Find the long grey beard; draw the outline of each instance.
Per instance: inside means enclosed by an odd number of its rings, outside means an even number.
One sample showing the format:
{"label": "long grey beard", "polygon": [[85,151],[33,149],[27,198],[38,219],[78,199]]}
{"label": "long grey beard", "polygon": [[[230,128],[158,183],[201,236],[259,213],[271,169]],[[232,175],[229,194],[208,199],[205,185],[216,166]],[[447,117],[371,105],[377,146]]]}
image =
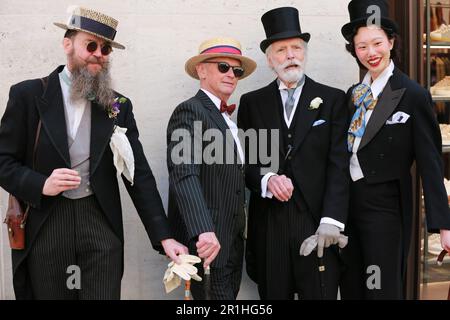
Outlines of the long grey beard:
{"label": "long grey beard", "polygon": [[114,93],[111,87],[111,77],[109,71],[109,65],[105,64],[102,70],[97,75],[93,76],[90,74],[86,67],[78,68],[72,71],[72,79],[70,99],[74,101],[81,99],[95,100],[96,103],[106,108],[110,106],[114,98]]}

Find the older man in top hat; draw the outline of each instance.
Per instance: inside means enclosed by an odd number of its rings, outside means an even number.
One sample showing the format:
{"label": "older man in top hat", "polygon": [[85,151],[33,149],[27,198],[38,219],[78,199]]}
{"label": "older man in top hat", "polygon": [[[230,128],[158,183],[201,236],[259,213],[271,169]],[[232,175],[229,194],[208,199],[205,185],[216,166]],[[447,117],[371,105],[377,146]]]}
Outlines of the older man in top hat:
{"label": "older man in top hat", "polygon": [[[279,130],[279,140],[269,141],[278,152],[280,166],[277,171],[264,173],[261,158],[257,165],[249,164],[246,171],[246,182],[251,191],[246,254],[247,270],[250,276],[258,285],[259,294],[262,299],[293,299],[296,292],[301,299],[336,299],[338,280],[338,254],[336,246],[323,252],[324,248],[337,243],[346,223],[348,200],[348,155],[346,149],[347,111],[344,103],[345,95],[343,91],[320,84],[305,75],[308,42],[311,34],[301,32],[297,8],[283,7],[266,12],[261,18],[268,39],[261,42],[260,48],[266,55],[268,64],[276,74],[277,79],[265,87],[241,96],[238,118],[238,126],[246,130],[251,128],[258,129]],[[318,240],[318,254],[325,263],[325,271],[319,275],[317,255],[300,256],[299,251],[302,241],[316,233]]]}
{"label": "older man in top hat", "polygon": [[124,50],[124,46],[114,41],[117,24],[116,20],[99,12],[79,7],[73,7],[68,24],[54,23],[67,31],[62,42],[67,59],[67,66],[60,66],[46,78],[25,81],[11,87],[8,103],[0,125],[0,186],[31,207],[26,225],[26,250],[12,250],[15,294],[17,299],[119,299],[123,269],[123,230],[121,204],[116,173],[123,173],[123,180],[155,249],[163,249],[173,259],[178,260],[178,254],[187,252],[187,248],[173,240],[154,178],[143,152],[130,100],[111,89],[108,59],[113,47]]}
{"label": "older man in top hat", "polygon": [[[242,271],[244,243],[243,234],[245,226],[245,189],[243,161],[244,157],[237,133],[236,124],[229,118],[235,107],[227,104],[239,81],[250,75],[256,69],[256,63],[242,54],[240,43],[233,38],[215,38],[204,42],[200,45],[199,54],[189,59],[185,66],[186,71],[191,77],[200,81],[200,89],[195,96],[177,106],[170,119],[167,131],[167,158],[170,182],[169,201],[169,220],[176,234],[176,239],[187,245],[192,254],[196,254],[205,261],[198,274],[203,275],[203,268],[211,267],[211,287],[210,298],[215,299],[235,299],[238,293]],[[205,299],[201,283],[194,282],[192,286],[192,292],[195,299]]]}

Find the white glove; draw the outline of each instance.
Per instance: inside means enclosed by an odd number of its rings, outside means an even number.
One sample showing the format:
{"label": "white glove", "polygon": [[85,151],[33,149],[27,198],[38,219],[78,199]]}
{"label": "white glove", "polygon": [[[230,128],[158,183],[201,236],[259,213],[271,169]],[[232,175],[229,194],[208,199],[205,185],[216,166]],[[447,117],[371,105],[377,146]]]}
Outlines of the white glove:
{"label": "white glove", "polygon": [[332,224],[326,223],[321,223],[318,228],[315,234],[318,235],[317,243],[318,257],[322,257],[323,255],[323,249],[338,243],[338,239],[340,235],[340,231],[338,227]]}
{"label": "white glove", "polygon": [[175,274],[173,273],[172,268],[169,267],[166,271],[164,275],[163,282],[165,286],[166,293],[169,293],[178,287],[181,283],[181,278]]}
{"label": "white glove", "polygon": [[111,151],[113,152],[113,158],[114,164],[119,175],[122,173],[133,186],[135,166],[134,159],[134,155],[129,141],[126,135],[127,128],[116,126],[116,127],[111,137],[110,144]]}
{"label": "white glove", "polygon": [[[308,238],[304,240],[300,248],[300,255],[307,256],[318,246],[318,235],[313,235]],[[347,245],[348,241],[348,237],[342,234],[340,234],[338,238],[338,245],[341,249],[345,247]],[[320,256],[319,257],[319,252],[318,250],[318,254],[319,258],[323,256],[323,248],[322,249],[322,255]]]}
{"label": "white glove", "polygon": [[203,279],[197,275],[198,269],[192,264],[200,263],[201,259],[195,256],[191,255],[179,255],[181,262],[180,264],[177,264],[172,261],[168,264],[168,268],[164,275],[163,281],[167,294],[176,288],[181,284],[181,279],[187,281],[191,280],[191,278],[197,281],[201,281]]}

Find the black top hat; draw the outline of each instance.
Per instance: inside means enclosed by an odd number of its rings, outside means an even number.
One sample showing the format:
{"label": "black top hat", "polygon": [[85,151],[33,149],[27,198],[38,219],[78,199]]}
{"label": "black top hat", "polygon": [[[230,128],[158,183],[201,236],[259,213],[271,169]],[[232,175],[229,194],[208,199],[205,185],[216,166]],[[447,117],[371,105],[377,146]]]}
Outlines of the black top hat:
{"label": "black top hat", "polygon": [[[346,24],[342,27],[341,32],[345,39],[350,42],[354,31],[359,27],[377,23],[379,20],[382,28],[383,27],[391,30],[396,33],[398,29],[395,22],[389,19],[389,13],[388,4],[386,0],[352,0],[348,5],[348,9],[350,17],[350,22]],[[379,8],[380,16],[378,20],[375,14],[378,11],[370,10],[367,13],[369,6],[376,6]]]}
{"label": "black top hat", "polygon": [[302,39],[306,42],[308,42],[310,38],[310,34],[301,32],[299,20],[299,14],[297,9],[292,7],[280,7],[266,12],[261,18],[265,31],[267,39],[262,41],[260,45],[261,50],[265,52],[268,46],[272,43],[279,40],[298,37]]}

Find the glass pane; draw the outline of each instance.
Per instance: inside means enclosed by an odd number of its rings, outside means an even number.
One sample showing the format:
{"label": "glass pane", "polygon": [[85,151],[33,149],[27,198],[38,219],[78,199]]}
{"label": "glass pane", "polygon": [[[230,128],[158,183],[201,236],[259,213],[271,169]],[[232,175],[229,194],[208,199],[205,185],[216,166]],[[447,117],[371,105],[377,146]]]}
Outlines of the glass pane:
{"label": "glass pane", "polygon": [[[425,86],[430,87],[430,91],[433,99],[433,107],[440,126],[442,136],[443,146],[444,181],[447,190],[447,194],[450,194],[450,153],[450,0],[430,0],[425,2],[429,7],[430,10],[424,10],[423,22],[424,29],[423,34],[424,46],[424,51],[429,47],[430,52],[429,59],[424,52],[424,60],[425,70],[430,70],[429,78],[425,77]],[[445,256],[442,266],[437,265],[437,258],[442,249],[439,234],[430,234],[427,232],[425,214],[426,214],[422,195],[421,208],[422,219],[423,223],[421,245],[421,299],[446,299],[448,291],[450,278],[450,256]],[[427,39],[426,29],[428,23],[430,32],[429,37],[429,43]]]}

